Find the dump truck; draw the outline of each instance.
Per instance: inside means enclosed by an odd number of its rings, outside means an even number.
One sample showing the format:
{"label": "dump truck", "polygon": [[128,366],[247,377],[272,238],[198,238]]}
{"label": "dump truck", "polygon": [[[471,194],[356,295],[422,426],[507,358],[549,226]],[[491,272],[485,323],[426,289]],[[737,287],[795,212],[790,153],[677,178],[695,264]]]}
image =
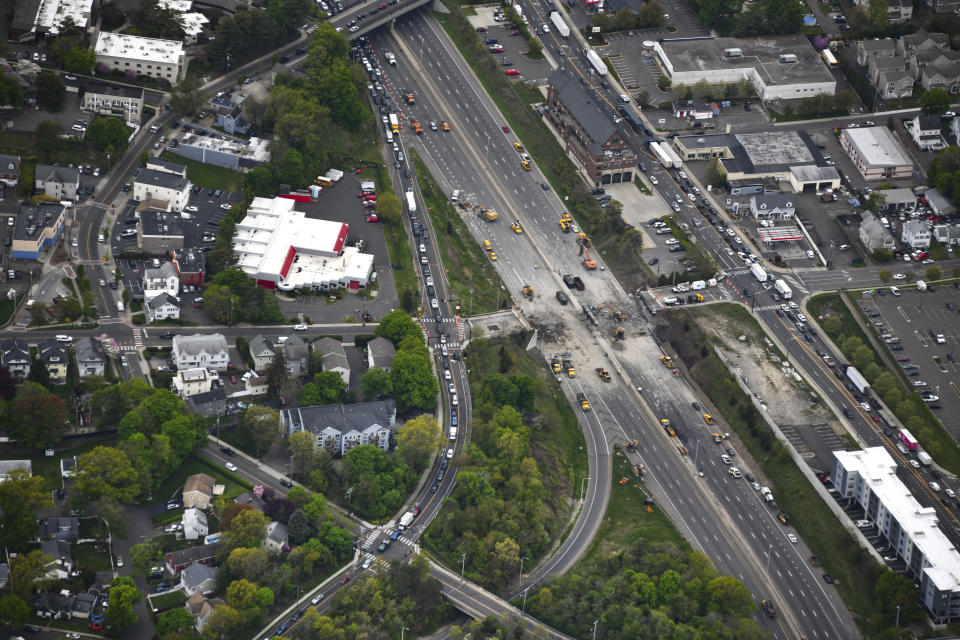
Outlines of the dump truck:
{"label": "dump truck", "polygon": [[496,221],[500,215],[496,211],[491,209],[487,209],[480,207],[477,211],[477,215],[482,218],[488,221]]}
{"label": "dump truck", "polygon": [[529,299],[532,300],[534,296],[534,289],[529,285],[525,284],[522,288],[522,294]]}
{"label": "dump truck", "polygon": [[591,409],[589,402],[586,397],[584,393],[578,392],[576,397],[581,409],[584,411],[590,411]]}
{"label": "dump truck", "polygon": [[596,371],[599,377],[606,382],[611,382],[611,377],[609,373],[606,368],[601,367],[597,367]]}
{"label": "dump truck", "polygon": [[569,378],[572,378],[576,376],[575,368],[571,360],[564,360],[562,364],[563,364],[563,369],[566,371]]}
{"label": "dump truck", "polygon": [[551,360],[552,369],[555,374],[560,374],[562,370],[561,365],[561,360],[557,357],[553,357]]}
{"label": "dump truck", "polygon": [[418,120],[414,119],[410,119],[410,127],[416,134],[421,135],[423,131],[422,127]]}

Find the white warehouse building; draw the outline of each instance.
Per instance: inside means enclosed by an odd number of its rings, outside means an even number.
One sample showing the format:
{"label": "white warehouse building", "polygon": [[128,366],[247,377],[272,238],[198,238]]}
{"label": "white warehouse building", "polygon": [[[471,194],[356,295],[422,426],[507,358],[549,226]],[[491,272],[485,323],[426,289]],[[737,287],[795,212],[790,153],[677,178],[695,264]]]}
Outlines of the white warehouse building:
{"label": "white warehouse building", "polygon": [[834,95],[837,82],[805,35],[791,35],[741,38],[717,38],[661,40],[654,43],[654,50],[663,73],[670,78],[673,86],[692,86],[703,80],[713,84],[728,84],[748,80],[763,100],[806,98],[820,94]]}
{"label": "white warehouse building", "polygon": [[187,61],[183,43],[179,41],[151,38],[107,32],[101,32],[95,47],[96,61],[98,65],[104,65],[111,71],[122,73],[132,71],[139,76],[143,75],[165,80],[172,84],[177,84],[183,79],[187,66]]}
{"label": "white warehouse building", "polygon": [[934,508],[921,506],[897,475],[897,464],[883,446],[854,451],[834,451],[835,461],[832,480],[842,497],[853,500],[863,508],[866,518],[875,524],[880,535],[884,537],[906,565],[906,571],[919,586],[920,597],[935,622],[948,622],[960,618],[960,552],[942,531]]}
{"label": "white warehouse building", "polygon": [[348,225],[343,223],[307,218],[305,213],[294,210],[295,201],[291,199],[258,197],[253,200],[244,219],[237,225],[233,247],[238,266],[261,286],[272,289],[290,290],[306,287],[319,291],[336,290],[342,288],[357,289],[367,286],[373,274],[373,255],[361,253],[356,247],[346,246]]}

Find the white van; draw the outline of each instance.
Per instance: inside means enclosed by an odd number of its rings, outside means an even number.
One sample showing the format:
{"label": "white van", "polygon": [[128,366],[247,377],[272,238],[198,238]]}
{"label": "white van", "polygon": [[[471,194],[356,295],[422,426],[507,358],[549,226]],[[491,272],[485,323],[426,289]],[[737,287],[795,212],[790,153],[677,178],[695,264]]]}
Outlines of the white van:
{"label": "white van", "polygon": [[386,139],[387,143],[392,144],[394,141],[394,139],[392,131],[388,130],[387,132],[386,130]]}
{"label": "white van", "polygon": [[451,441],[455,441],[457,437],[457,428],[452,426],[449,430],[449,440]]}
{"label": "white van", "polygon": [[125,310],[124,303],[121,301],[117,301],[117,303],[116,303],[118,311],[122,312]]}
{"label": "white van", "polygon": [[153,125],[149,127],[149,132],[151,133],[155,133],[158,131],[158,127],[157,125]]}
{"label": "white van", "polygon": [[890,289],[890,293],[894,296],[901,296],[902,294],[899,288],[895,286],[891,286]]}
{"label": "white van", "polygon": [[935,492],[939,492],[941,489],[940,485],[936,482],[930,482],[929,485],[931,489]]}

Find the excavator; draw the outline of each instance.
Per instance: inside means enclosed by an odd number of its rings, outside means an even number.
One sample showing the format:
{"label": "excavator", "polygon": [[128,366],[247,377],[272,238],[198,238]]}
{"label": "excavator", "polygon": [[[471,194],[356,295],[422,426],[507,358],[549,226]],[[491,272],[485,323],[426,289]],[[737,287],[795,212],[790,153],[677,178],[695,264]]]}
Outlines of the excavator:
{"label": "excavator", "polygon": [[522,294],[530,300],[532,300],[534,296],[534,289],[529,285],[525,284],[522,288]]}

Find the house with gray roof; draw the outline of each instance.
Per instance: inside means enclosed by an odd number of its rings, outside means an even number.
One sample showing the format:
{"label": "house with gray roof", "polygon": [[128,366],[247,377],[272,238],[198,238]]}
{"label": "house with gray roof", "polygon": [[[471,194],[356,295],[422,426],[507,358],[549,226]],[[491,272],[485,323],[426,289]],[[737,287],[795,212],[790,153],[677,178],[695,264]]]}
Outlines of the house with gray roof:
{"label": "house with gray roof", "polygon": [[159,294],[146,299],[144,306],[147,313],[148,322],[154,322],[159,320],[172,319],[179,319],[180,313],[180,305],[178,299],[165,292]]}
{"label": "house with gray roof", "polygon": [[588,180],[595,185],[624,182],[632,182],[634,168],[638,165],[636,156],[607,114],[598,108],[598,99],[580,83],[580,78],[562,68],[558,68],[550,74],[547,95],[546,118],[563,140],[567,155],[572,157]]}
{"label": "house with gray roof", "polygon": [[225,603],[221,598],[206,598],[200,593],[196,592],[186,600],[185,606],[195,619],[195,628],[198,633],[202,633],[204,627],[216,607]]}
{"label": "house with gray roof", "polygon": [[950,41],[948,35],[944,33],[929,33],[924,30],[920,30],[911,34],[907,34],[900,37],[897,41],[897,54],[904,56],[911,54],[915,52],[934,48],[943,49],[949,48]]}
{"label": "house with gray roof", "polygon": [[35,169],[35,191],[58,200],[76,201],[79,184],[79,170],[75,168],[38,164]]}
{"label": "house with gray roof", "polygon": [[164,561],[167,571],[174,575],[178,574],[188,567],[194,564],[212,565],[215,561],[221,543],[217,542],[165,553]]}
{"label": "house with gray roof", "polygon": [[332,456],[341,456],[351,448],[364,444],[374,444],[385,451],[389,449],[390,433],[396,425],[396,407],[392,399],[364,403],[300,407],[281,411],[281,425],[288,435],[300,431],[308,431],[317,436],[317,446],[327,451]]}
{"label": "house with gray roof", "polygon": [[933,188],[924,192],[923,196],[935,214],[942,216],[954,214],[957,210],[944,195],[940,193],[937,189]]}
{"label": "house with gray roof", "polygon": [[929,248],[932,236],[932,228],[923,222],[918,220],[908,220],[902,224],[901,231],[901,240],[904,244],[912,249],[924,249]]}
{"label": "house with gray roof", "polygon": [[298,377],[306,373],[308,368],[309,346],[298,336],[291,336],[283,343],[282,348],[288,372],[294,377]]}
{"label": "house with gray roof", "polygon": [[167,202],[171,211],[181,212],[189,202],[189,196],[191,189],[191,183],[184,177],[167,171],[143,168],[135,178],[133,185],[133,196],[135,200],[142,201],[157,200]]}
{"label": "house with gray roof", "polygon": [[72,516],[51,516],[41,522],[40,535],[40,539],[62,540],[60,541],[76,542],[79,536],[79,518]]}
{"label": "house with gray roof", "polygon": [[881,39],[864,39],[857,41],[857,51],[856,55],[857,63],[862,66],[868,66],[870,58],[881,56],[892,56],[896,55],[897,49],[897,42],[892,38],[883,38]]}
{"label": "house with gray roof", "polygon": [[62,344],[54,340],[46,340],[39,343],[37,347],[38,356],[46,367],[50,375],[51,382],[58,384],[65,382],[67,376],[69,364],[69,356],[67,351]]}
{"label": "house with gray roof", "polygon": [[350,366],[343,345],[337,340],[330,338],[321,338],[313,343],[313,350],[321,355],[323,368],[324,371],[334,371],[338,373],[345,384],[349,387],[350,377]]}
{"label": "house with gray roof", "polygon": [[64,579],[68,577],[73,568],[73,562],[71,548],[70,544],[62,540],[58,540],[54,539],[41,542],[40,550],[45,555],[51,556],[52,560],[46,567],[47,570],[46,575],[51,578]]}
{"label": "house with gray roof", "polygon": [[750,210],[755,219],[760,220],[791,220],[795,217],[796,207],[795,194],[765,193],[751,196],[750,203]]}
{"label": "house with gray roof", "polygon": [[260,372],[264,372],[274,360],[276,353],[274,345],[271,339],[262,334],[258,334],[249,340],[249,348],[254,370]]}
{"label": "house with gray roof", "polygon": [[90,593],[79,593],[73,597],[71,615],[72,618],[83,619],[88,619],[92,612],[97,601],[98,597]]}
{"label": "house with gray roof", "polygon": [[196,394],[188,397],[187,401],[197,412],[206,417],[221,416],[225,415],[226,411],[226,395],[223,388],[217,388],[208,392]]}
{"label": "house with gray roof", "polygon": [[101,342],[90,337],[83,337],[76,341],[75,346],[75,356],[78,375],[81,380],[91,375],[103,376],[106,362],[106,358]]}
{"label": "house with gray roof", "polygon": [[878,89],[883,97],[888,98],[902,98],[912,96],[914,80],[909,71],[881,71],[877,76],[873,86]]}
{"label": "house with gray roof", "polygon": [[182,571],[180,585],[181,590],[189,597],[195,594],[206,595],[214,592],[215,588],[215,582],[216,570],[209,566],[201,564],[192,564]]}
{"label": "house with gray roof", "polygon": [[273,521],[267,527],[267,534],[263,542],[263,547],[267,552],[276,554],[283,552],[288,545],[288,532],[287,525],[280,522]]}
{"label": "house with gray roof", "polygon": [[367,343],[367,352],[368,368],[378,367],[389,372],[396,352],[393,342],[383,337],[377,337]]}
{"label": "house with gray roof", "polygon": [[149,268],[144,270],[143,275],[143,279],[144,299],[163,292],[167,293],[172,296],[176,296],[180,290],[180,278],[175,265],[170,261],[163,261],[159,268]]}
{"label": "house with gray roof", "polygon": [[207,334],[196,334],[188,335],[175,335],[172,342],[172,353],[173,361],[178,369],[201,367],[216,370],[226,370],[229,362],[228,346],[225,338],[221,333]]}
{"label": "house with gray roof", "polygon": [[859,231],[859,238],[868,251],[872,251],[880,249],[893,251],[896,246],[895,239],[888,229],[887,230],[871,212],[863,212],[861,224]]}
{"label": "house with gray roof", "polygon": [[18,184],[21,168],[21,160],[19,156],[0,154],[0,183],[8,187],[14,187]]}
{"label": "house with gray roof", "polygon": [[19,339],[11,339],[0,342],[0,365],[7,367],[11,375],[15,378],[24,378],[28,375],[31,363],[31,358],[29,348],[26,342]]}
{"label": "house with gray roof", "polygon": [[951,225],[942,224],[933,226],[933,231],[934,237],[938,243],[945,245],[960,245],[960,225]]}

